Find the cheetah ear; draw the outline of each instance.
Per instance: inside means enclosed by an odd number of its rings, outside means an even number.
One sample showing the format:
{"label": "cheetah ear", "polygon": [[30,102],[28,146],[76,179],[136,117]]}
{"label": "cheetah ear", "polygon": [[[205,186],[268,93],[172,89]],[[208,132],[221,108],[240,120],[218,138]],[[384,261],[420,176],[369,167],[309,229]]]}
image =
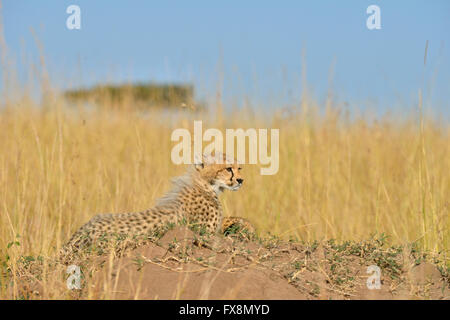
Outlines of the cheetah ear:
{"label": "cheetah ear", "polygon": [[196,163],[195,165],[194,163],[194,168],[198,171],[199,171],[204,168],[204,163]]}
{"label": "cheetah ear", "polygon": [[204,163],[202,155],[196,155],[198,154],[194,155],[194,168],[198,171],[199,171],[204,168]]}

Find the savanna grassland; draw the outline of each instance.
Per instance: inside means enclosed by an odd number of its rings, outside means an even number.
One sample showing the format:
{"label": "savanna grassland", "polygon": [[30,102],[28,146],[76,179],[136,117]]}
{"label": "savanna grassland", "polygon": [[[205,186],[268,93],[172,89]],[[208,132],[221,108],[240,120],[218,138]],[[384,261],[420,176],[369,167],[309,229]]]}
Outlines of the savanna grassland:
{"label": "savanna grassland", "polygon": [[[279,172],[272,176],[261,176],[258,165],[246,165],[243,171],[245,183],[239,192],[225,192],[222,197],[225,215],[246,217],[255,225],[260,236],[270,234],[281,239],[295,239],[309,243],[316,241],[359,241],[381,236],[390,245],[412,245],[431,257],[438,257],[442,272],[448,269],[450,185],[450,132],[447,126],[414,114],[394,119],[386,117],[373,121],[347,117],[336,108],[329,108],[323,112],[312,102],[262,116],[250,109],[229,111],[219,108],[210,113],[183,110],[134,112],[132,101],[127,101],[119,108],[85,108],[67,104],[56,95],[50,95],[39,106],[26,97],[4,105],[0,112],[0,262],[2,266],[1,299],[21,297],[18,292],[7,289],[5,283],[18,281],[19,262],[52,257],[76,229],[97,213],[137,211],[151,207],[157,198],[170,188],[170,178],[182,174],[186,168],[172,164],[170,157],[172,147],[171,134],[175,128],[188,128],[192,133],[193,119],[202,119],[204,128],[280,128]],[[62,297],[52,292],[52,280],[44,280],[45,297]]]}
{"label": "savanna grassland", "polygon": [[[102,96],[96,107],[80,103],[70,103],[50,85],[43,57],[37,69],[42,99],[38,103],[32,96],[30,88],[13,85],[11,67],[3,54],[3,84],[0,103],[0,299],[39,298],[74,298],[67,293],[64,267],[56,277],[50,265],[42,261],[52,260],[58,250],[76,229],[98,213],[139,211],[153,206],[157,198],[170,188],[170,179],[183,173],[187,167],[173,164],[171,158],[173,129],[185,128],[193,132],[193,120],[203,120],[203,128],[217,128],[224,132],[228,128],[256,128],[279,129],[279,171],[274,175],[260,175],[260,165],[245,165],[242,173],[246,182],[238,192],[225,192],[221,197],[225,215],[245,217],[255,225],[263,250],[270,250],[264,260],[281,252],[297,251],[308,257],[319,247],[325,251],[325,258],[319,255],[317,261],[328,261],[329,265],[319,265],[331,292],[347,294],[349,273],[339,274],[345,255],[356,255],[369,264],[384,264],[382,271],[399,276],[399,267],[394,257],[408,255],[407,263],[419,264],[424,259],[437,265],[441,273],[448,281],[450,238],[450,129],[447,123],[423,115],[420,91],[418,107],[406,114],[373,118],[346,113],[340,106],[328,102],[323,106],[305,96],[298,104],[287,107],[275,106],[262,112],[257,107],[240,109],[222,105],[220,98],[209,109],[192,107],[189,102],[183,107],[166,110],[158,108],[138,109],[132,96],[125,97],[117,104]],[[291,282],[310,267],[306,258],[289,254],[279,262],[294,270],[282,275]],[[96,291],[86,290],[75,298],[114,298],[111,271],[105,271],[101,289]],[[24,279],[38,281],[40,294],[23,293],[20,288]],[[305,289],[314,280],[297,287],[316,297],[322,297],[313,285],[312,293]],[[287,241],[303,243],[303,250],[288,248]],[[264,257],[245,257],[260,263]],[[0,38],[0,48],[5,52],[4,38]],[[133,298],[140,298],[138,291],[133,291]],[[180,297],[177,283],[177,293],[168,297]],[[40,265],[37,272],[30,265]],[[280,250],[278,241],[285,241]],[[208,297],[202,290],[199,297]],[[251,255],[249,247],[245,254]]]}

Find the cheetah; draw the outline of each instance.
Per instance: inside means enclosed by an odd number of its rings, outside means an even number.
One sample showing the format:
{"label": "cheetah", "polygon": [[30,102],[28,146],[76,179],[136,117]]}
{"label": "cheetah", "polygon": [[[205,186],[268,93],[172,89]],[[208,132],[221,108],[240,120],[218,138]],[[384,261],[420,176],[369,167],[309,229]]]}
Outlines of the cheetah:
{"label": "cheetah", "polygon": [[91,246],[101,247],[104,239],[113,235],[131,236],[136,237],[148,235],[170,224],[178,224],[182,222],[199,224],[211,233],[224,232],[227,228],[240,223],[249,231],[253,233],[254,229],[249,222],[244,219],[235,217],[223,218],[223,213],[219,198],[219,194],[225,190],[237,191],[243,184],[243,179],[240,172],[242,167],[237,161],[222,154],[215,155],[203,155],[200,160],[190,167],[186,174],[172,180],[174,188],[157,201],[155,207],[139,212],[112,214],[98,214],[76,231],[70,239],[62,248],[59,254],[59,260],[66,264],[81,250]]}

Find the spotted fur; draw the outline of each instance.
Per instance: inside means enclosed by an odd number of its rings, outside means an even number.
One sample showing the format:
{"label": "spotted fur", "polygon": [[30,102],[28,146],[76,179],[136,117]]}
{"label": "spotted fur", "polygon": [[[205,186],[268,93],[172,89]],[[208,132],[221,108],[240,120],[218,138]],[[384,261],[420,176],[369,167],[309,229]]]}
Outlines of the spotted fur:
{"label": "spotted fur", "polygon": [[255,229],[251,222],[246,219],[239,217],[224,217],[223,219],[221,233],[225,234],[233,228],[236,227],[240,230],[238,231],[243,231],[251,234],[255,233]]}
{"label": "spotted fur", "polygon": [[222,155],[217,156],[204,156],[183,176],[173,180],[173,189],[160,199],[153,208],[140,212],[113,214],[103,214],[97,215],[79,229],[62,248],[60,254],[60,259],[66,263],[75,254],[82,249],[92,246],[102,247],[102,239],[117,235],[122,235],[136,237],[149,235],[168,224],[178,224],[185,221],[189,224],[196,223],[206,228],[211,233],[222,231],[223,211],[218,197],[220,193],[226,189],[236,191],[242,186],[243,180],[240,173],[241,166],[237,162]]}

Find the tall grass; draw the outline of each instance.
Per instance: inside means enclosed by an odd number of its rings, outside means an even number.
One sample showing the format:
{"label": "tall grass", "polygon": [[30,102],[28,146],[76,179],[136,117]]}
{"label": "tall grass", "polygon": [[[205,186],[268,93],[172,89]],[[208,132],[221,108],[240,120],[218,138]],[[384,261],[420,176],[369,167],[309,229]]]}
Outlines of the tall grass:
{"label": "tall grass", "polygon": [[[182,174],[186,168],[172,164],[170,157],[171,149],[174,145],[170,138],[175,127],[193,130],[193,119],[204,120],[204,128],[280,128],[280,162],[278,174],[271,176],[261,176],[258,164],[244,167],[245,186],[238,192],[222,195],[225,214],[245,217],[252,221],[261,235],[267,232],[286,238],[294,237],[308,241],[335,238],[342,240],[363,240],[375,233],[389,234],[391,243],[415,243],[425,251],[447,253],[449,249],[450,149],[450,130],[447,124],[442,124],[421,115],[411,114],[398,118],[385,117],[372,122],[366,117],[349,117],[328,103],[325,113],[321,113],[315,101],[305,100],[299,106],[262,115],[258,110],[235,110],[219,107],[214,110],[190,113],[185,110],[166,112],[159,110],[144,113],[134,110],[132,100],[126,100],[121,108],[111,109],[107,107],[90,109],[79,106],[69,106],[49,89],[48,81],[43,79],[44,96],[43,103],[36,103],[23,91],[20,99],[11,100],[5,90],[0,99],[3,103],[0,113],[0,263],[15,261],[22,256],[52,256],[78,227],[98,213],[135,211],[149,208],[170,186],[170,178]],[[0,298],[12,297],[0,289]]]}
{"label": "tall grass", "polygon": [[286,237],[293,236],[306,240],[329,238],[348,239],[363,239],[374,233],[387,233],[395,243],[415,241],[427,250],[440,251],[449,249],[450,149],[448,127],[438,125],[430,120],[392,120],[385,118],[370,124],[365,119],[347,120],[331,109],[322,117],[310,107],[308,114],[292,109],[288,117],[275,113],[266,117],[260,117],[251,112],[239,111],[216,118],[200,114],[175,113],[171,115],[154,112],[145,115],[125,110],[101,111],[66,108],[61,100],[47,106],[36,106],[29,100],[2,109],[0,115],[0,247],[4,248],[19,235],[21,240],[20,253],[50,255],[66,240],[73,231],[96,213],[141,210],[152,206],[169,186],[169,178],[181,174],[186,168],[172,164],[170,154],[173,144],[169,138],[174,128],[185,127],[192,131],[193,119],[205,119],[204,127],[231,128],[280,128],[280,170],[275,176],[261,176],[258,165],[246,165],[244,172],[246,184],[238,193],[224,193],[223,201],[226,214],[243,216],[251,220],[262,233],[269,231]]}

